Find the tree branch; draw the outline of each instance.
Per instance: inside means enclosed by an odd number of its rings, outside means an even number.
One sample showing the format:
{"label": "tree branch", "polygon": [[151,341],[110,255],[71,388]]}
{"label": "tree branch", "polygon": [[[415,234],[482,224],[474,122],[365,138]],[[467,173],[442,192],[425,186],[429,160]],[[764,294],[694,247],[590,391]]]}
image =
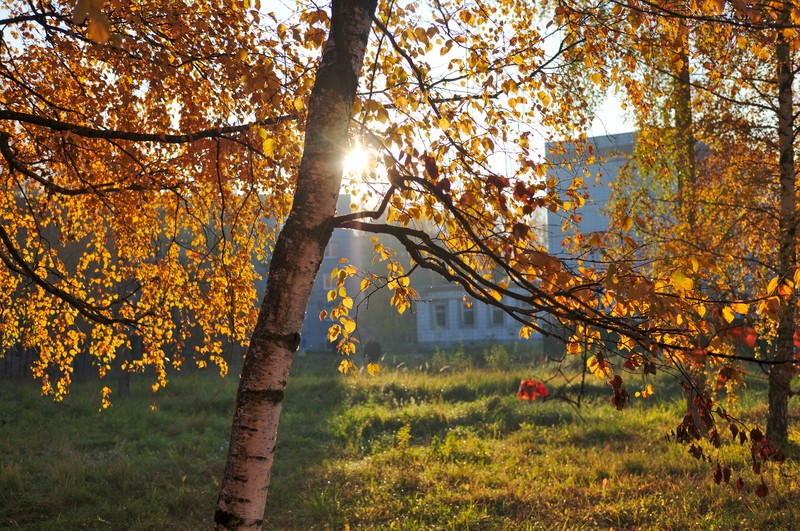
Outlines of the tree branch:
{"label": "tree branch", "polygon": [[12,121],[44,127],[55,131],[68,132],[87,138],[95,138],[111,140],[127,140],[137,142],[148,142],[172,144],[183,144],[202,139],[218,138],[231,134],[245,132],[256,126],[267,127],[297,119],[299,117],[292,115],[287,115],[239,125],[205,129],[191,133],[181,134],[153,133],[143,133],[105,129],[99,129],[48,118],[27,113],[5,110],[0,110],[0,120]]}

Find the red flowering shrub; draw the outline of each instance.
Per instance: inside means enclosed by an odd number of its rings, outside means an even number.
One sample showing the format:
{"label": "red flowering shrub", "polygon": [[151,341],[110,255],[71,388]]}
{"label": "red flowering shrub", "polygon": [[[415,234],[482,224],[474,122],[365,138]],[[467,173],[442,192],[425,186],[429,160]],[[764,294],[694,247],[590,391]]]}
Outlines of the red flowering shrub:
{"label": "red flowering shrub", "polygon": [[521,380],[521,382],[518,391],[516,395],[518,399],[527,400],[532,402],[536,400],[536,398],[540,396],[544,398],[548,396],[548,391],[543,383],[534,381],[533,379]]}
{"label": "red flowering shrub", "polygon": [[[758,337],[756,330],[753,327],[748,326],[744,327],[743,340],[748,347],[751,348],[755,347]],[[797,341],[795,341],[795,345],[797,345]]]}

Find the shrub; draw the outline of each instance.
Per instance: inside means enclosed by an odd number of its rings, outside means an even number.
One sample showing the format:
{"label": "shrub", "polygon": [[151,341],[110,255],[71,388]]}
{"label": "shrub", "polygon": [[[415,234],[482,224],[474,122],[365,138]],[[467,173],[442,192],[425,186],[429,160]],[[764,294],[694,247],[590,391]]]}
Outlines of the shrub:
{"label": "shrub", "polygon": [[484,350],[484,355],[485,365],[487,368],[504,371],[510,369],[512,362],[512,357],[504,346],[500,343],[496,343],[491,345],[488,349]]}

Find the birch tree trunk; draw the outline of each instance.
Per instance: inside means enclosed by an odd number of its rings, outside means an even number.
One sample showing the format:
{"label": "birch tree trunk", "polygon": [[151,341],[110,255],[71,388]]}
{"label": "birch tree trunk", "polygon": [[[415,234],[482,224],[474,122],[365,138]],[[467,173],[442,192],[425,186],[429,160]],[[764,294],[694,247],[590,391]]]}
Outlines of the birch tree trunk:
{"label": "birch tree trunk", "polygon": [[696,151],[693,121],[690,61],[690,35],[688,26],[681,24],[680,43],[681,48],[679,52],[680,66],[676,74],[674,93],[676,140],[677,144],[677,169],[679,212],[679,219],[687,224],[690,235],[696,230],[696,212],[697,208],[696,179]]}
{"label": "birch tree trunk", "polygon": [[332,223],[341,183],[343,152],[346,147],[351,113],[377,0],[333,0],[330,32],[316,76],[308,107],[304,152],[300,166],[292,210],[278,238],[272,256],[265,295],[247,353],[238,389],[227,462],[215,515],[216,529],[261,529],[276,443],[279,417],[290,367],[300,339],[300,333],[312,287],[332,231]]}
{"label": "birch tree trunk", "polygon": [[[675,127],[678,218],[684,226],[685,238],[689,239],[696,232],[697,200],[696,144],[693,121],[690,62],[690,31],[687,25],[682,23],[680,27],[680,47],[679,54],[680,62],[674,80],[673,102],[675,113]],[[695,403],[695,398],[704,396],[706,387],[705,364],[696,367],[691,364],[686,370],[689,388],[687,395],[687,410],[691,413],[697,427],[703,436],[707,436],[709,427],[703,423],[700,409]]]}
{"label": "birch tree trunk", "polygon": [[[793,66],[791,45],[779,30],[776,46],[778,97],[778,105],[779,181],[779,235],[778,274],[788,280],[792,279],[797,257],[796,244],[797,230],[796,183],[794,156],[793,85]],[[796,297],[792,289],[792,295],[781,302],[774,361],[781,362],[771,366],[769,374],[768,401],[769,406],[766,435],[771,445],[778,447],[784,446],[788,440],[788,403],[793,353],[793,338],[795,330],[795,313]],[[781,18],[788,20],[788,13]]]}

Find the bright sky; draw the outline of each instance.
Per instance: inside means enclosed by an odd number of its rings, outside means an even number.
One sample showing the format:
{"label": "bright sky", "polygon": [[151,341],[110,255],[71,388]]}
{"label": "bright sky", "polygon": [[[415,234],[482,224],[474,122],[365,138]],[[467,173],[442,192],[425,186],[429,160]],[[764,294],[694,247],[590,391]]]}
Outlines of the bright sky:
{"label": "bright sky", "polygon": [[[609,93],[605,101],[599,110],[590,130],[590,136],[605,136],[634,131],[634,126],[630,121],[622,108],[619,100],[613,93]],[[370,159],[366,151],[359,149],[354,149],[347,157],[345,161],[345,181],[350,180],[358,181],[363,177],[359,176],[366,166],[375,164],[375,161]]]}
{"label": "bright sky", "polygon": [[[604,136],[633,131],[634,127],[632,123],[626,119],[626,113],[622,110],[620,100],[610,91],[602,106],[598,109],[596,117],[589,132],[590,136]],[[370,158],[364,150],[356,147],[347,157],[345,161],[345,182],[356,183],[364,178],[362,173],[366,167],[374,166],[375,160]],[[541,150],[544,151],[544,140],[536,134],[536,124],[527,124],[535,134],[531,137],[541,139]],[[546,42],[544,46],[555,49],[558,40],[554,36],[551,43]],[[496,164],[509,166],[509,161],[498,160]]]}
{"label": "bright sky", "polygon": [[634,125],[627,119],[618,99],[611,92],[597,114],[597,118],[593,122],[590,134],[592,136],[602,136],[633,131]]}

